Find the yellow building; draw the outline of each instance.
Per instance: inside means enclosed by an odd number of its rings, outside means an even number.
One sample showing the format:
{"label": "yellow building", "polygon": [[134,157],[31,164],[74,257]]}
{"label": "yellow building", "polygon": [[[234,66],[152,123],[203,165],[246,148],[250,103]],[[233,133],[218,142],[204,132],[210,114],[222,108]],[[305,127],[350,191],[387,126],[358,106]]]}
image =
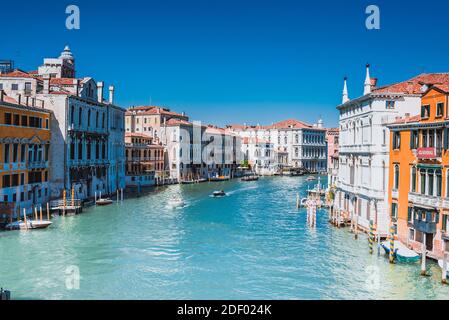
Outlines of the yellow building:
{"label": "yellow building", "polygon": [[[20,104],[15,100],[7,96],[0,89],[0,202],[3,208],[11,208],[11,214],[15,215],[18,211],[23,212],[23,207],[30,213],[34,205],[44,205],[49,199],[50,192],[49,187],[49,153],[51,132],[50,128],[51,112],[38,106]],[[9,212],[2,212],[4,220]]]}
{"label": "yellow building", "polygon": [[430,257],[441,258],[444,252],[449,250],[449,112],[448,108],[449,92],[449,83],[436,85],[428,87],[422,98],[421,115],[396,119],[395,123],[389,126],[391,131],[390,152],[389,198],[391,223],[396,226],[399,240],[413,249],[419,252],[424,242]]}

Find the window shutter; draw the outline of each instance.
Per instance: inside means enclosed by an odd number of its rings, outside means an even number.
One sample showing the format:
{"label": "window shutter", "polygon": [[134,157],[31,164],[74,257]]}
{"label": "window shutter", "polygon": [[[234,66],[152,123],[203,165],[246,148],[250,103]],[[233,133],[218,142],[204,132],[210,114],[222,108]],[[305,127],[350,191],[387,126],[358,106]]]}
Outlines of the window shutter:
{"label": "window shutter", "polygon": [[410,131],[410,148],[411,150],[415,149],[414,146],[414,139],[415,141],[414,136],[414,131],[412,131],[414,130]]}
{"label": "window shutter", "polygon": [[449,132],[448,128],[444,128],[444,150],[448,150],[449,148]]}

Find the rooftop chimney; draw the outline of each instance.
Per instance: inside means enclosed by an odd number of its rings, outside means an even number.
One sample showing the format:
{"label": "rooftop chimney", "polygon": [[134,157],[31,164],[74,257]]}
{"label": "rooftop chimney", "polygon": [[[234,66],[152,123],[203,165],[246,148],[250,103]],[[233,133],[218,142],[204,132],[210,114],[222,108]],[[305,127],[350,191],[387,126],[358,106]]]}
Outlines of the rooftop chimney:
{"label": "rooftop chimney", "polygon": [[102,103],[103,101],[103,97],[104,81],[103,83],[102,81],[97,83],[97,98],[98,102]]}
{"label": "rooftop chimney", "polygon": [[371,85],[370,70],[370,66],[368,63],[366,66],[366,76],[364,86],[364,95],[371,93]]}
{"label": "rooftop chimney", "polygon": [[49,94],[50,90],[50,77],[47,75],[44,76],[43,85],[43,94]]}
{"label": "rooftop chimney", "polygon": [[17,99],[18,105],[21,105],[21,96],[22,98],[21,94],[17,94]]}
{"label": "rooftop chimney", "polygon": [[0,102],[3,102],[4,100],[4,91],[2,90],[0,90]]}
{"label": "rooftop chimney", "polygon": [[110,85],[109,88],[109,103],[112,104],[114,103],[114,93],[115,89],[113,85]]}

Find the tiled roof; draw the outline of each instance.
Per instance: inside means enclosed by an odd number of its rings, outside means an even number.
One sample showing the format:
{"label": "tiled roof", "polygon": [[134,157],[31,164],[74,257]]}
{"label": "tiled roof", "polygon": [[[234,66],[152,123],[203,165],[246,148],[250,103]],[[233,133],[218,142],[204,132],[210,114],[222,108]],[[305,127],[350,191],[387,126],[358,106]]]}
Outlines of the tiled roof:
{"label": "tiled roof", "polygon": [[422,87],[425,84],[430,85],[446,83],[449,83],[449,73],[430,73],[428,74],[422,74],[415,77],[409,80],[398,83],[377,88],[373,90],[373,93],[389,93],[412,94],[423,94]]}
{"label": "tiled roof", "polygon": [[418,122],[421,120],[421,116],[419,115],[415,115],[417,116],[408,117],[404,117],[398,118],[392,123],[395,124],[405,124],[409,123]]}
{"label": "tiled roof", "polygon": [[2,77],[21,78],[29,78],[42,80],[42,79],[36,76],[22,70],[18,69],[15,70],[9,73],[3,74],[0,75]]}
{"label": "tiled roof", "polygon": [[155,106],[140,106],[136,107],[128,108],[127,112],[128,116],[134,112],[141,115],[148,115],[161,114],[163,115],[176,117],[183,118],[187,119],[188,117],[179,113],[173,112],[166,108],[159,107]]}
{"label": "tiled roof", "polygon": [[272,143],[267,140],[258,138],[251,137],[253,138],[244,137],[242,140],[242,144],[257,144],[261,143],[265,144],[270,143]]}
{"label": "tiled roof", "polygon": [[55,85],[73,85],[74,83],[74,81],[78,81],[78,79],[70,78],[51,78],[50,80],[50,84]]}
{"label": "tiled roof", "polygon": [[174,119],[175,118],[171,119],[170,118],[167,122],[166,120],[166,125],[169,126],[187,125],[192,125],[192,123],[188,121],[179,119]]}
{"label": "tiled roof", "polygon": [[310,129],[314,128],[313,126],[304,122],[294,119],[288,119],[271,125],[263,126],[258,125],[256,126],[251,126],[235,124],[229,125],[226,127],[233,130],[259,130],[280,129],[287,129],[292,128],[297,129],[306,128],[310,128]]}

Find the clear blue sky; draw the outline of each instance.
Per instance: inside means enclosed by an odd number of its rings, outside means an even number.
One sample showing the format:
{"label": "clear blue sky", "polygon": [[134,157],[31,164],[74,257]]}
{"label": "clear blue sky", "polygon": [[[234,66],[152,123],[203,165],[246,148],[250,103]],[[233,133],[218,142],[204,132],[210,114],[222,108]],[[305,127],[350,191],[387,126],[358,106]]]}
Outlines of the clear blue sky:
{"label": "clear blue sky", "polygon": [[[192,119],[222,125],[228,123],[269,123],[288,118],[297,118],[313,123],[321,114],[327,126],[336,126],[339,115],[334,107],[341,102],[342,79],[346,74],[349,78],[349,95],[353,98],[362,94],[366,61],[372,64],[372,76],[379,77],[380,85],[403,80],[422,72],[449,72],[449,49],[447,16],[449,5],[447,1],[300,1],[227,0],[93,1],[2,1],[0,58],[14,58],[17,67],[27,70],[33,70],[42,63],[42,57],[57,57],[65,44],[69,44],[76,58],[78,76],[90,76],[116,85],[117,102],[124,107],[153,103],[188,113]],[[78,4],[81,11],[81,31],[70,31],[65,28],[65,7],[70,4]],[[365,27],[365,8],[370,4],[377,4],[381,11],[381,31],[368,31]]]}

